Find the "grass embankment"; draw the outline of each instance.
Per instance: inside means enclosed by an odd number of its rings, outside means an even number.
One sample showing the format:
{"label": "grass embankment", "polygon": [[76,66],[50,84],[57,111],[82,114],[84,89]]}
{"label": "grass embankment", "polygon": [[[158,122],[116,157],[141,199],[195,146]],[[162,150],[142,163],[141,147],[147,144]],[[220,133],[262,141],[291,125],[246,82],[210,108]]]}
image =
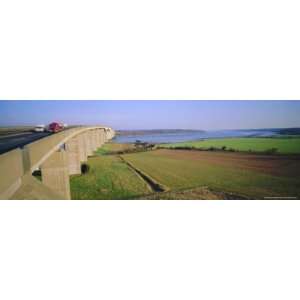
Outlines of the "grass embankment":
{"label": "grass embankment", "polygon": [[134,172],[134,171],[117,156],[111,155],[99,155],[88,159],[88,164],[90,168],[88,173],[80,175],[74,175],[70,177],[70,183],[72,199],[128,199],[140,196],[150,192],[146,183],[138,176]]}
{"label": "grass embankment", "polygon": [[248,155],[241,153],[209,152],[201,151],[175,151],[166,149],[141,153],[129,154],[121,156],[137,168],[150,176],[158,182],[168,187],[173,191],[179,191],[203,186],[207,186],[210,189],[224,192],[233,193],[249,198],[278,197],[283,197],[292,196],[300,197],[300,159],[269,155]]}
{"label": "grass embankment", "polygon": [[228,150],[251,152],[267,152],[273,149],[277,149],[277,151],[272,151],[278,153],[287,154],[300,153],[300,138],[298,135],[297,137],[281,138],[233,138],[215,139],[199,141],[195,141],[180,143],[165,144],[161,144],[160,147],[167,148],[191,148],[206,150],[215,150],[213,149],[229,151]]}
{"label": "grass embankment", "polygon": [[102,147],[95,151],[95,154],[101,154],[99,155],[106,154],[112,154],[117,153],[122,151],[126,151],[135,149],[135,148],[134,144],[127,144],[111,143],[107,143],[102,146]]}
{"label": "grass embankment", "polygon": [[206,188],[208,187],[197,187],[197,188],[175,191],[170,191],[159,193],[155,193],[143,196],[139,199],[160,200],[186,200],[184,199],[193,200],[231,200],[242,199],[241,195],[237,195],[230,193],[226,193],[218,191],[211,191],[213,190]]}

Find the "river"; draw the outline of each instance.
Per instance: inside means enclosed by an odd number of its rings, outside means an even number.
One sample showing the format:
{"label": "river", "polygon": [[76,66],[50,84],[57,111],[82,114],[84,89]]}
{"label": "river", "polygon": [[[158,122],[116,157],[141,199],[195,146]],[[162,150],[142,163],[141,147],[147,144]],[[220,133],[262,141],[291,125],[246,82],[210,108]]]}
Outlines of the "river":
{"label": "river", "polygon": [[155,143],[171,143],[191,141],[206,139],[228,138],[233,137],[264,137],[277,135],[277,132],[275,130],[265,129],[253,129],[249,130],[226,130],[208,131],[186,130],[181,130],[177,132],[171,130],[170,132],[164,131],[162,133],[142,130],[140,135],[138,131],[133,132],[135,134],[124,134],[118,135],[114,138],[114,142],[119,143],[134,143],[138,140],[142,142]]}

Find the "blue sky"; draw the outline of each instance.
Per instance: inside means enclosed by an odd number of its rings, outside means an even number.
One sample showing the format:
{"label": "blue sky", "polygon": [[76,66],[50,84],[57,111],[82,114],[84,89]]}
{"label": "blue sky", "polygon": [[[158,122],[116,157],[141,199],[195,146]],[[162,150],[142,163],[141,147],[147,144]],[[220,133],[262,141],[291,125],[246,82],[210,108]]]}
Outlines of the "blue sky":
{"label": "blue sky", "polygon": [[300,101],[62,101],[58,100],[50,101],[0,101],[0,126],[17,125],[24,125],[47,124],[53,121],[59,121],[70,124],[103,124],[118,129],[202,129],[206,130],[225,129],[269,128],[282,127],[300,127]]}

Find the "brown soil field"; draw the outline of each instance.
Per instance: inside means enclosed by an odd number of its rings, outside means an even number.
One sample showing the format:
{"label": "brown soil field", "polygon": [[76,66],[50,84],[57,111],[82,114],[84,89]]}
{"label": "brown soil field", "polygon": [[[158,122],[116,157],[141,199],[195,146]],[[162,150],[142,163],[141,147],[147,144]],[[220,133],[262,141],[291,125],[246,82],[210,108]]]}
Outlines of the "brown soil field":
{"label": "brown soil field", "polygon": [[198,151],[188,150],[190,151],[182,150],[162,150],[157,151],[157,155],[167,155],[169,158],[202,161],[206,161],[204,162],[217,165],[229,166],[235,168],[250,170],[275,176],[294,177],[300,177],[300,155],[270,155],[248,154],[237,152],[228,152]]}
{"label": "brown soil field", "polygon": [[[206,187],[214,193],[214,191],[238,195],[237,199],[241,198],[254,199],[263,199],[268,197],[296,198],[300,198],[300,155],[280,155],[252,154],[232,152],[211,151],[183,150],[160,149],[152,151],[122,155],[123,158],[133,166],[151,178],[156,182],[166,187],[169,192],[177,192],[181,193],[178,197],[189,199],[197,198],[195,191],[191,191],[187,194],[182,194],[181,191],[202,187]],[[202,199],[202,194],[201,190],[198,198]],[[173,197],[177,200],[177,195]]]}

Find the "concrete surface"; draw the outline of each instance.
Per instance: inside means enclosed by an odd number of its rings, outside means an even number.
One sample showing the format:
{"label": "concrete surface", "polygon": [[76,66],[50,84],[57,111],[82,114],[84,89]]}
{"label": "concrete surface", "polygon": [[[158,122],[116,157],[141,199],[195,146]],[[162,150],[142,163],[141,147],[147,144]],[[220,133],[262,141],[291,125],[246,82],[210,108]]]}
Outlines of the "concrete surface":
{"label": "concrete surface", "polygon": [[86,149],[85,138],[84,133],[77,135],[78,140],[79,150],[79,156],[80,162],[86,162],[87,160],[87,153]]}
{"label": "concrete surface", "polygon": [[0,167],[1,165],[0,174],[0,199],[7,199],[11,197],[21,185],[21,177],[23,176],[24,172],[22,158],[22,152],[19,148],[11,151],[0,156]]}
{"label": "concrete surface", "polygon": [[62,150],[54,153],[46,160],[46,162],[41,165],[42,179],[42,183],[46,186],[52,190],[57,194],[62,196],[58,199],[71,199],[70,191],[69,176],[69,170],[68,159],[66,151]]}
{"label": "concrete surface", "polygon": [[60,200],[65,199],[63,195],[57,193],[52,189],[43,184],[37,179],[29,174],[26,174],[22,179],[22,183],[20,187],[17,191],[11,198],[15,200],[36,200],[43,199],[47,200],[60,199]]}
{"label": "concrete surface", "polygon": [[[82,127],[72,128],[55,134],[47,135],[40,139],[26,145],[21,149],[19,148],[0,155],[0,199],[29,199],[30,197],[42,199],[38,195],[49,195],[43,199],[70,199],[69,178],[69,174],[80,174],[81,170],[80,163],[86,161],[88,156],[93,154],[93,151],[100,147],[106,141],[114,136],[114,131],[104,127],[95,126],[93,127]],[[42,172],[42,183],[32,177],[32,172],[40,168]],[[38,190],[34,195],[34,188]],[[24,194],[22,197],[22,190]]]}
{"label": "concrete surface", "polygon": [[79,147],[79,138],[80,137],[76,136],[72,138],[65,143],[65,149],[67,154],[69,173],[70,175],[79,174],[81,174],[81,165]]}

